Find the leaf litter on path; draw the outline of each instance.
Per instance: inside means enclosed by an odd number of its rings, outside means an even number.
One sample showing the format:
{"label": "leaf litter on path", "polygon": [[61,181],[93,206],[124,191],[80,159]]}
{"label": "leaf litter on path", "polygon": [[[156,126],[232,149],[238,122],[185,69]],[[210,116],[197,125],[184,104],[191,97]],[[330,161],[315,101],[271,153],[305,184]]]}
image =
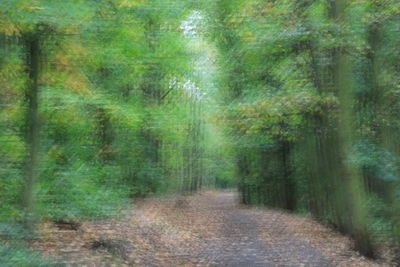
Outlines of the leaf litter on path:
{"label": "leaf litter on path", "polygon": [[35,241],[33,245],[45,255],[52,257],[57,263],[69,266],[220,266],[240,267],[267,266],[340,266],[346,267],[359,266],[395,266],[386,261],[372,261],[361,256],[352,249],[352,240],[343,236],[307,217],[291,214],[284,211],[245,207],[238,204],[236,193],[226,192],[208,191],[189,196],[150,198],[139,201],[135,206],[126,211],[125,217],[112,220],[81,222],[79,229],[63,230],[48,221],[40,225],[41,238]]}

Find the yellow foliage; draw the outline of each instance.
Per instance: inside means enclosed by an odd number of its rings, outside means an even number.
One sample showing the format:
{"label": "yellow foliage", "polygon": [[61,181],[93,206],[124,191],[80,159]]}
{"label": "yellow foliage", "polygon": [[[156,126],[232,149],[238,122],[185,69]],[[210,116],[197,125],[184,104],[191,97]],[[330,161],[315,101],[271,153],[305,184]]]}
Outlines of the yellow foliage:
{"label": "yellow foliage", "polygon": [[120,7],[134,7],[139,6],[145,4],[145,0],[122,0],[120,4]]}
{"label": "yellow foliage", "polygon": [[67,80],[65,82],[65,87],[68,88],[73,89],[71,90],[81,95],[88,95],[92,94],[91,90],[89,88],[89,82],[87,78],[84,75],[80,74],[76,74],[78,75],[70,76],[69,76]]}
{"label": "yellow foliage", "polygon": [[43,10],[46,8],[35,6],[25,6],[20,9],[27,10]]}
{"label": "yellow foliage", "polygon": [[63,69],[68,66],[68,65],[70,62],[68,58],[68,56],[61,52],[58,52],[55,57],[55,61],[57,62],[57,66],[59,69]]}
{"label": "yellow foliage", "polygon": [[2,22],[2,18],[0,18],[0,33],[4,34],[7,36],[20,36],[20,30],[17,25],[11,22],[3,21]]}

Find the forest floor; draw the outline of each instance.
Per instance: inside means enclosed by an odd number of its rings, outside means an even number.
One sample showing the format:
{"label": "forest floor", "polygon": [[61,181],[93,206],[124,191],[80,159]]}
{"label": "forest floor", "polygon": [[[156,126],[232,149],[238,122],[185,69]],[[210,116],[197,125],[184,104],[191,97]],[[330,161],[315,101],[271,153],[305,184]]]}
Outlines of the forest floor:
{"label": "forest floor", "polygon": [[236,192],[215,192],[209,191],[186,197],[181,196],[158,198],[149,198],[141,201],[125,212],[124,217],[111,220],[82,222],[78,229],[61,227],[49,222],[41,225],[41,238],[34,241],[34,246],[61,265],[72,266],[226,266],[232,267],[277,266],[390,266],[388,263],[368,260],[353,250],[351,240],[316,222],[309,217],[294,215],[284,211],[245,207],[238,204]]}

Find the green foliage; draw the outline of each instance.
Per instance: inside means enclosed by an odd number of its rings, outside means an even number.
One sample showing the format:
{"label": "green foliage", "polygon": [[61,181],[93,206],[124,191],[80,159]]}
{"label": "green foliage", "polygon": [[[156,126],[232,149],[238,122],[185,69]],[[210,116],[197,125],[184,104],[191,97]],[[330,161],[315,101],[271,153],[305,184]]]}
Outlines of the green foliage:
{"label": "green foliage", "polygon": [[92,218],[101,218],[116,215],[122,207],[127,196],[127,190],[122,187],[116,177],[121,176],[118,172],[118,167],[104,166],[97,164],[89,167],[82,162],[76,162],[67,170],[61,168],[57,171],[50,171],[43,174],[43,182],[39,184],[37,199],[37,212],[40,217],[55,220],[73,220]]}
{"label": "green foliage", "polygon": [[24,267],[37,266],[51,266],[51,262],[45,259],[38,253],[26,248],[22,247],[18,245],[13,245],[7,244],[9,245],[0,245],[0,258],[1,266],[7,267],[18,266]]}

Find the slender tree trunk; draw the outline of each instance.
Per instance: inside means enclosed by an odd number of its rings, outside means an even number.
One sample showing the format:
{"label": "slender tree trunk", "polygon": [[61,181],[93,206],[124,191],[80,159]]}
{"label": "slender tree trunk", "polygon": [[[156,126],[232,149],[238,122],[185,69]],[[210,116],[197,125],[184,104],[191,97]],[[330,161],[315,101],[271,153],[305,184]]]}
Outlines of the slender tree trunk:
{"label": "slender tree trunk", "polygon": [[281,143],[282,163],[282,170],[284,185],[285,204],[285,208],[289,210],[295,210],[296,206],[296,195],[295,197],[296,191],[295,186],[292,179],[291,174],[292,174],[291,165],[289,159],[291,147],[290,143],[286,141],[282,141]]}
{"label": "slender tree trunk", "polygon": [[36,32],[25,34],[24,39],[24,44],[27,58],[26,59],[26,70],[28,75],[28,79],[25,97],[27,105],[25,123],[25,137],[27,150],[27,154],[25,162],[24,173],[25,178],[24,191],[22,204],[25,215],[25,224],[28,229],[32,229],[34,221],[33,208],[35,185],[38,175],[38,163],[40,139],[39,136],[39,115],[38,111],[39,107],[38,103],[39,87],[38,82],[40,71],[40,35]]}

